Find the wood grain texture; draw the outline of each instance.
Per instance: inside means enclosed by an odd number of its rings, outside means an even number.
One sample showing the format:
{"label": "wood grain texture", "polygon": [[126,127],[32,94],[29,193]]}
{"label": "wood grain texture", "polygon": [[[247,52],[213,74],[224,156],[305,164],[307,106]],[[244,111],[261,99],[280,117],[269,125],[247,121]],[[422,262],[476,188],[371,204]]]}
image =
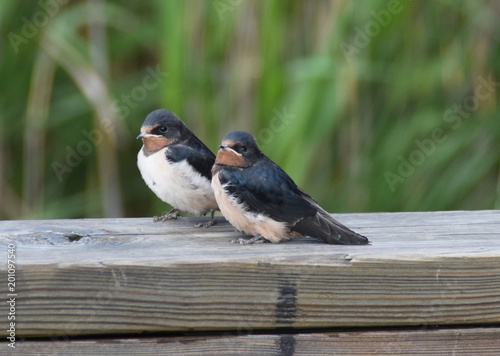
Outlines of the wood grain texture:
{"label": "wood grain texture", "polygon": [[[202,355],[206,356],[243,355],[253,356],[257,355],[310,356],[332,355],[353,356],[378,355],[382,356],[393,355],[423,355],[430,356],[469,355],[496,356],[500,354],[500,328],[477,328],[467,329],[400,331],[331,332],[327,333],[262,335],[241,335],[164,337],[90,340],[80,341],[33,341],[17,343],[16,354],[28,356],[43,355],[68,355],[77,356],[106,355],[110,356],[135,355]],[[3,346],[0,350],[0,355],[9,355],[14,353]]]}
{"label": "wood grain texture", "polygon": [[[337,214],[339,220],[370,239],[373,244],[366,246],[348,246],[326,245],[309,238],[277,244],[237,245],[229,243],[240,235],[220,217],[215,227],[197,229],[192,226],[204,218],[187,218],[155,224],[150,218],[25,221],[0,221],[1,242],[4,246],[13,241],[17,244],[16,323],[18,336],[76,336],[88,334],[110,334],[152,331],[233,330],[237,332],[261,329],[372,326],[474,324],[500,324],[500,212],[494,211],[458,212]],[[7,303],[0,303],[0,314],[7,315]],[[7,261],[0,264],[4,276]]]}

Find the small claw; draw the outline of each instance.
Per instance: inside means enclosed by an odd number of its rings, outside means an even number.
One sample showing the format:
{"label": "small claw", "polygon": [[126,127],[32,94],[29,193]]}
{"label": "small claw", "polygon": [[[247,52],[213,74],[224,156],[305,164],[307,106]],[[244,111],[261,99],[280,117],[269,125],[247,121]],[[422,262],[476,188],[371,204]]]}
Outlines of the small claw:
{"label": "small claw", "polygon": [[206,223],[199,223],[194,226],[198,228],[204,227],[207,228],[212,226],[216,224],[216,221],[214,219],[215,210],[211,210],[211,216],[210,220]]}
{"label": "small claw", "polygon": [[161,216],[154,216],[153,218],[154,222],[162,221],[164,222],[168,220],[177,219],[178,217],[178,213],[177,215],[178,209],[172,209],[167,213]]}
{"label": "small claw", "polygon": [[266,239],[261,235],[257,235],[249,239],[241,238],[236,239],[238,240],[232,240],[231,243],[239,244],[243,244],[248,245],[248,244],[265,243],[270,242],[270,241]]}
{"label": "small claw", "polygon": [[207,228],[212,226],[216,224],[216,221],[215,220],[211,220],[205,223],[199,223],[195,225],[196,228],[200,228],[203,227]]}

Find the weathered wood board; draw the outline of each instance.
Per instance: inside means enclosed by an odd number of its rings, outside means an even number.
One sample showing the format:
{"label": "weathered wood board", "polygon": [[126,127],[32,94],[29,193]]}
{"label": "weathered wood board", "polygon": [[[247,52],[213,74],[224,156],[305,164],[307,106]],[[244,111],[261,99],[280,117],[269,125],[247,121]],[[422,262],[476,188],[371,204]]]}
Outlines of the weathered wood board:
{"label": "weathered wood board", "polygon": [[[338,219],[369,238],[373,244],[366,246],[348,246],[326,245],[309,238],[278,244],[235,245],[229,242],[241,235],[220,217],[215,227],[197,229],[192,226],[204,218],[187,218],[155,224],[150,218],[17,221],[0,221],[0,241],[4,246],[13,241],[16,245],[17,268],[16,273],[16,318],[17,336],[79,336],[89,334],[110,334],[144,332],[226,331],[244,332],[285,328],[369,327],[431,325],[500,324],[500,211],[455,212],[339,214]],[[0,303],[0,314],[7,315],[7,303]],[[0,264],[2,275],[6,275],[6,261]]]}
{"label": "weathered wood board", "polygon": [[[15,354],[27,356],[52,355],[88,356],[93,355],[121,356],[132,355],[198,355],[211,356],[254,355],[313,356],[329,355],[354,356],[377,355],[384,356],[393,355],[397,356],[408,355],[467,355],[498,356],[500,352],[500,328],[476,328],[472,329],[425,330],[407,331],[377,331],[325,332],[306,334],[273,334],[256,335],[252,334],[235,336],[229,334],[218,336],[147,337],[138,338],[56,341],[52,342],[35,340],[17,343]],[[10,355],[15,353],[5,348],[0,348],[0,355]]]}

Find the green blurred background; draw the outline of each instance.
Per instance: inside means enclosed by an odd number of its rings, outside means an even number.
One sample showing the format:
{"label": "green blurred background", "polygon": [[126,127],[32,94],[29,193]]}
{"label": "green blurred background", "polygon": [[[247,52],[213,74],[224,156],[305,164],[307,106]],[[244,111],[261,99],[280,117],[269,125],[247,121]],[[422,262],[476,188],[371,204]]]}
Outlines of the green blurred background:
{"label": "green blurred background", "polygon": [[135,139],[144,118],[152,110],[162,107],[175,111],[214,152],[223,135],[237,128],[253,132],[264,152],[284,168],[295,181],[329,211],[340,212],[399,211],[500,208],[500,115],[498,102],[500,87],[500,1],[380,1],[335,1],[159,0],[155,1],[109,0],[0,1],[0,219],[101,217],[158,215],[169,209],[144,185],[136,166],[136,155],[142,144]]}

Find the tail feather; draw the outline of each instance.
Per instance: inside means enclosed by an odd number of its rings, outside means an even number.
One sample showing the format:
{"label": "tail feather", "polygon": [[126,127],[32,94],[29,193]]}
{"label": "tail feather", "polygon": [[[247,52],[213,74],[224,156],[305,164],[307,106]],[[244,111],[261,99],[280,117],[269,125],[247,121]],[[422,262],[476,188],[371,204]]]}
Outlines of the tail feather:
{"label": "tail feather", "polygon": [[292,230],[304,235],[310,236],[326,243],[332,244],[355,245],[361,245],[368,244],[369,240],[365,237],[351,230],[334,218],[327,212],[320,208],[317,213],[313,216],[306,217],[300,220],[293,226]]}

